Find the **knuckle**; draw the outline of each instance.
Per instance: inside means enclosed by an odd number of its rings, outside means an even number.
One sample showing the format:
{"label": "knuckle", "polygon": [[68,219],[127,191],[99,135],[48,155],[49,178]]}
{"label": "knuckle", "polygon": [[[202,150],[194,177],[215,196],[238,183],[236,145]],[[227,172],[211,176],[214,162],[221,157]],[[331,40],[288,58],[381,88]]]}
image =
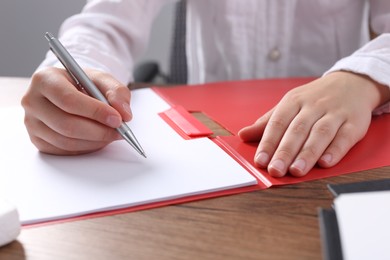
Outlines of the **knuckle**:
{"label": "knuckle", "polygon": [[286,121],[281,118],[271,118],[268,123],[269,127],[275,130],[284,130],[286,126]]}
{"label": "knuckle", "polygon": [[301,92],[299,88],[294,88],[286,93],[286,95],[282,98],[287,102],[295,102],[295,103],[300,101],[302,96]]}
{"label": "knuckle", "polygon": [[296,156],[293,153],[293,151],[287,148],[281,148],[280,150],[279,148],[275,154],[276,159],[277,158],[281,158],[283,160],[287,161],[291,161],[292,158]]}
{"label": "knuckle", "polygon": [[118,95],[119,97],[119,94],[114,88],[110,88],[112,89],[107,90],[105,94],[106,97],[110,104],[114,104],[114,103],[116,99]]}
{"label": "knuckle", "polygon": [[317,124],[313,126],[313,132],[321,136],[326,137],[331,137],[333,135],[332,126],[330,124],[326,123],[324,124]]}
{"label": "knuckle", "polygon": [[115,91],[123,91],[124,88],[123,85],[118,82],[116,82],[116,81],[112,83],[112,90]]}
{"label": "knuckle", "polygon": [[108,100],[110,101],[114,101],[119,98],[120,99],[128,99],[130,96],[130,91],[124,86],[120,83],[115,81],[116,82],[114,82],[110,84],[111,86],[109,90],[107,90],[105,94]]}
{"label": "knuckle", "polygon": [[308,157],[306,158],[312,158],[310,159],[316,158],[320,156],[320,152],[317,146],[313,145],[309,145],[309,146],[303,148],[301,153],[305,155],[306,156]]}
{"label": "knuckle", "polygon": [[46,70],[40,70],[38,71],[32,75],[31,81],[31,85],[35,85],[40,84],[45,81],[47,77],[47,73]]}
{"label": "knuckle", "polygon": [[31,108],[31,104],[30,97],[28,93],[27,93],[22,97],[21,102],[22,107],[26,109]]}
{"label": "knuckle", "polygon": [[344,141],[345,142],[350,143],[352,139],[351,133],[347,133],[347,131],[339,131],[338,136],[338,138]]}
{"label": "knuckle", "polygon": [[42,92],[42,88],[47,88],[48,85],[50,85],[48,77],[48,73],[46,70],[42,70],[37,72],[32,75],[28,91],[25,93],[21,100],[21,105],[25,108],[31,108],[33,105],[32,101],[34,100],[34,94],[35,92],[35,96],[38,92]]}
{"label": "knuckle", "polygon": [[32,76],[31,85],[34,86],[39,86],[44,89],[47,90],[51,89],[53,85],[57,84],[58,77],[59,73],[59,69],[55,68],[49,68],[42,70],[38,71]]}
{"label": "knuckle", "polygon": [[292,133],[296,134],[301,135],[305,134],[307,130],[306,131],[307,127],[307,123],[303,121],[300,121],[291,126],[292,128]]}

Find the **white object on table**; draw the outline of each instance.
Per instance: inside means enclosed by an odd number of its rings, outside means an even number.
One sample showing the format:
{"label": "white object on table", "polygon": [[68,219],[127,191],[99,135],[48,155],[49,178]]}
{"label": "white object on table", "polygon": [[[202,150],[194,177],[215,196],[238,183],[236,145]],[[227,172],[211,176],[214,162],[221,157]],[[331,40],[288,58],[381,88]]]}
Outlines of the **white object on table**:
{"label": "white object on table", "polygon": [[18,213],[16,207],[11,204],[8,201],[0,199],[0,246],[6,245],[16,239],[19,234],[21,229],[21,225],[19,219]]}

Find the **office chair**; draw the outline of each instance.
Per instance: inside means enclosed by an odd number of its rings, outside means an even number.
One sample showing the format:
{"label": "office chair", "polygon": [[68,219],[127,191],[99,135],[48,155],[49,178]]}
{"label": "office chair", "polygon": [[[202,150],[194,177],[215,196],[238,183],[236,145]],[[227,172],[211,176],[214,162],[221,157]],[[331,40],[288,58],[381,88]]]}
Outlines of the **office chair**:
{"label": "office chair", "polygon": [[136,66],[133,72],[134,80],[135,83],[152,83],[158,80],[166,84],[187,84],[187,65],[185,45],[186,31],[186,0],[180,0],[175,5],[175,17],[173,27],[174,25],[172,44],[170,52],[170,70],[168,74],[161,71],[158,62],[152,61],[144,62]]}

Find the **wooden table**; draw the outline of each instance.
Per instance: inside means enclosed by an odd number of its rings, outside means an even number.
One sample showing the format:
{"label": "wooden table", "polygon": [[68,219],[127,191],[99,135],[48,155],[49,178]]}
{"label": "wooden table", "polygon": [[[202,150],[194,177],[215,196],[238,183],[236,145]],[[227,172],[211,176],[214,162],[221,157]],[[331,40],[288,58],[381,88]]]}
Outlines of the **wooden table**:
{"label": "wooden table", "polygon": [[[124,214],[29,228],[24,228],[16,241],[0,249],[0,259],[14,260],[27,259],[198,259],[321,259],[321,243],[317,212],[319,207],[330,208],[333,198],[325,185],[330,184],[386,178],[390,177],[390,166],[331,178],[236,195],[228,196]],[[0,78],[1,95],[0,100],[1,106],[17,105],[28,84],[28,79]]]}

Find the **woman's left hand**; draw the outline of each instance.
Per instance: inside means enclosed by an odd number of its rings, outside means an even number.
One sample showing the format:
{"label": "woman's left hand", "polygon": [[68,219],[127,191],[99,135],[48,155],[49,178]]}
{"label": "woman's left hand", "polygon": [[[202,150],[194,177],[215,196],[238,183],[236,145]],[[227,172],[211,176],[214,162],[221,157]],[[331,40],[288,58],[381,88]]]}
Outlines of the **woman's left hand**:
{"label": "woman's left hand", "polygon": [[239,135],[244,141],[260,141],[254,159],[257,166],[268,169],[270,176],[281,177],[288,173],[298,177],[306,175],[311,168],[317,163],[322,167],[331,167],[338,163],[353,146],[364,137],[370,124],[372,111],[381,104],[390,99],[390,92],[388,87],[380,84],[363,75],[340,71],[331,73],[312,82],[289,91],[275,107],[258,119],[255,123],[240,130]]}

